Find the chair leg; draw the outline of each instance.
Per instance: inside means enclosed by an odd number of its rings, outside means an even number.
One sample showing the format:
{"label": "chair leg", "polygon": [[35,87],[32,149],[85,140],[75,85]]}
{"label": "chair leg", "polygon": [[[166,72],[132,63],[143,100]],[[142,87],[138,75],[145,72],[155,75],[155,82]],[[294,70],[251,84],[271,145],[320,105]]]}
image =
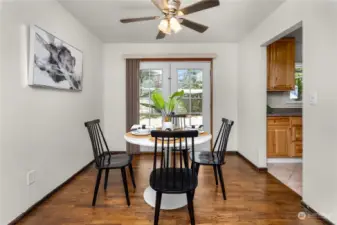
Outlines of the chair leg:
{"label": "chair leg", "polygon": [[105,172],[105,177],[104,190],[106,191],[108,184],[108,183],[109,169],[106,169]]}
{"label": "chair leg", "polygon": [[221,168],[221,165],[217,165],[218,172],[220,179],[221,186],[223,195],[223,199],[226,200],[226,194],[225,187],[224,183],[223,176]]}
{"label": "chair leg", "polygon": [[194,211],[193,200],[192,192],[187,192],[186,195],[187,195],[188,207],[189,213],[191,224],[191,225],[195,225]]}
{"label": "chair leg", "polygon": [[201,165],[197,163],[195,164],[196,168],[195,167],[196,171],[197,177],[198,175],[200,166]]}
{"label": "chair leg", "polygon": [[126,197],[127,205],[130,206],[130,202],[128,190],[127,178],[126,175],[125,168],[121,168],[121,170],[123,181],[124,189]]}
{"label": "chair leg", "polygon": [[215,176],[216,185],[218,185],[217,171],[216,165],[213,165],[214,176]]}
{"label": "chair leg", "polygon": [[154,225],[158,225],[160,210],[161,205],[162,193],[160,192],[156,192],[156,199],[155,212]]}
{"label": "chair leg", "polygon": [[[198,176],[200,166],[200,164],[196,163],[192,163],[192,168],[194,166],[195,167],[195,171],[197,175],[198,178]],[[194,189],[191,193],[192,193],[192,199],[194,199],[195,191]]]}
{"label": "chair leg", "polygon": [[134,176],[132,164],[130,164],[129,167],[130,174],[132,181],[134,189],[135,187],[136,189],[136,185]]}
{"label": "chair leg", "polygon": [[97,176],[96,181],[95,187],[94,194],[92,202],[92,206],[95,206],[98,192],[101,178],[102,170],[100,169],[99,168]]}
{"label": "chair leg", "polygon": [[182,151],[184,163],[185,164],[185,168],[189,168],[188,161],[188,151],[186,150],[184,150]]}

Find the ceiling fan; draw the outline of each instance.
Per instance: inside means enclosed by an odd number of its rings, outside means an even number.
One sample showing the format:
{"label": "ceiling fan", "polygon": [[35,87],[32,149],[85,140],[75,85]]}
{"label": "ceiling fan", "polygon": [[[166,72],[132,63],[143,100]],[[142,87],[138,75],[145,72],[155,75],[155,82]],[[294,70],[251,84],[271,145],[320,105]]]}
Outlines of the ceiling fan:
{"label": "ceiling fan", "polygon": [[180,9],[181,4],[181,0],[151,0],[152,2],[163,14],[162,16],[154,16],[138,18],[132,18],[119,20],[123,23],[128,23],[145,21],[156,20],[162,19],[158,27],[159,28],[159,32],[156,39],[163,39],[166,35],[170,35],[172,32],[176,33],[182,30],[182,25],[198,32],[203,33],[209,28],[204,25],[185,19],[184,16],[187,15],[214,7],[219,6],[220,4],[219,0],[202,0],[198,2],[184,8]]}

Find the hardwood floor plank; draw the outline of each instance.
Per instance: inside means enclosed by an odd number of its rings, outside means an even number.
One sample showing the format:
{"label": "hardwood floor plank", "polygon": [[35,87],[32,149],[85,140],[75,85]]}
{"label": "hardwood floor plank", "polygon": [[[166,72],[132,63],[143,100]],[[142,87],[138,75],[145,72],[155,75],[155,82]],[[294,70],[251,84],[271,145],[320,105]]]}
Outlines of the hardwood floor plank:
{"label": "hardwood floor plank", "polygon": [[[238,156],[233,155],[227,156],[227,164],[222,168],[227,194],[227,201],[223,200],[220,186],[216,186],[212,167],[200,166],[199,177],[199,185],[195,194],[194,203],[196,224],[205,225],[223,224],[232,225],[323,225],[321,221],[312,216],[308,216],[305,220],[298,220],[298,213],[304,210],[301,204],[301,199],[298,195],[266,173],[259,173]],[[91,203],[97,171],[94,167],[89,168],[21,220],[18,224],[25,225],[61,225],[135,225],[146,225],[153,224],[154,214],[154,209],[144,202],[143,193],[149,184],[149,177],[153,164],[151,155],[135,156],[133,166],[137,187],[135,191],[132,185],[131,178],[127,170],[127,175],[131,206],[126,206],[122,178],[119,170],[110,170],[108,188],[105,193],[103,187],[99,191],[95,208],[91,208]],[[184,225],[189,224],[189,217],[187,207],[181,209],[170,211],[161,210],[159,224],[172,225]],[[104,179],[100,183],[104,186]]]}

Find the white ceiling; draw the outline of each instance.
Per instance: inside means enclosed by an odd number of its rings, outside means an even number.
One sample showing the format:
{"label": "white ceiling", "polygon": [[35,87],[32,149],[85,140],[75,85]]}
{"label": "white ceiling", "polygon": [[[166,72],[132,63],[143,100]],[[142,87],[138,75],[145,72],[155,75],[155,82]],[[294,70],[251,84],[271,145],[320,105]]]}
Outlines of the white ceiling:
{"label": "white ceiling", "polygon": [[[239,41],[252,30],[278,7],[286,0],[220,0],[220,7],[210,9],[186,16],[189,19],[201,23],[210,27],[203,35],[184,27],[180,33],[170,36],[163,40],[157,41],[155,38],[158,32],[157,27],[160,21],[152,21],[129,24],[122,24],[118,21],[123,18],[150,16],[161,15],[160,11],[153,5],[150,0],[57,0],[93,33],[99,37],[104,42],[130,42],[134,43],[153,42],[235,42]],[[182,0],[182,7],[198,1],[196,0]]]}

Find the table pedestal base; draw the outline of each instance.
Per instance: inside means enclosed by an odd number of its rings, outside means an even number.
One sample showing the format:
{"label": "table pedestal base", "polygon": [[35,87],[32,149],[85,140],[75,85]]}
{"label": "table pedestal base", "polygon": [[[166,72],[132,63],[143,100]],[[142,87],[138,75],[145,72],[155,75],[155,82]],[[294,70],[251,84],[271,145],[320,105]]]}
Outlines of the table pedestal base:
{"label": "table pedestal base", "polygon": [[[161,203],[161,207],[159,208],[166,210],[171,210],[181,208],[187,205],[187,199],[186,194],[163,194],[162,197]],[[154,191],[151,187],[147,187],[145,191],[144,192],[144,199],[146,203],[153,207],[155,207],[156,197],[156,191]]]}

